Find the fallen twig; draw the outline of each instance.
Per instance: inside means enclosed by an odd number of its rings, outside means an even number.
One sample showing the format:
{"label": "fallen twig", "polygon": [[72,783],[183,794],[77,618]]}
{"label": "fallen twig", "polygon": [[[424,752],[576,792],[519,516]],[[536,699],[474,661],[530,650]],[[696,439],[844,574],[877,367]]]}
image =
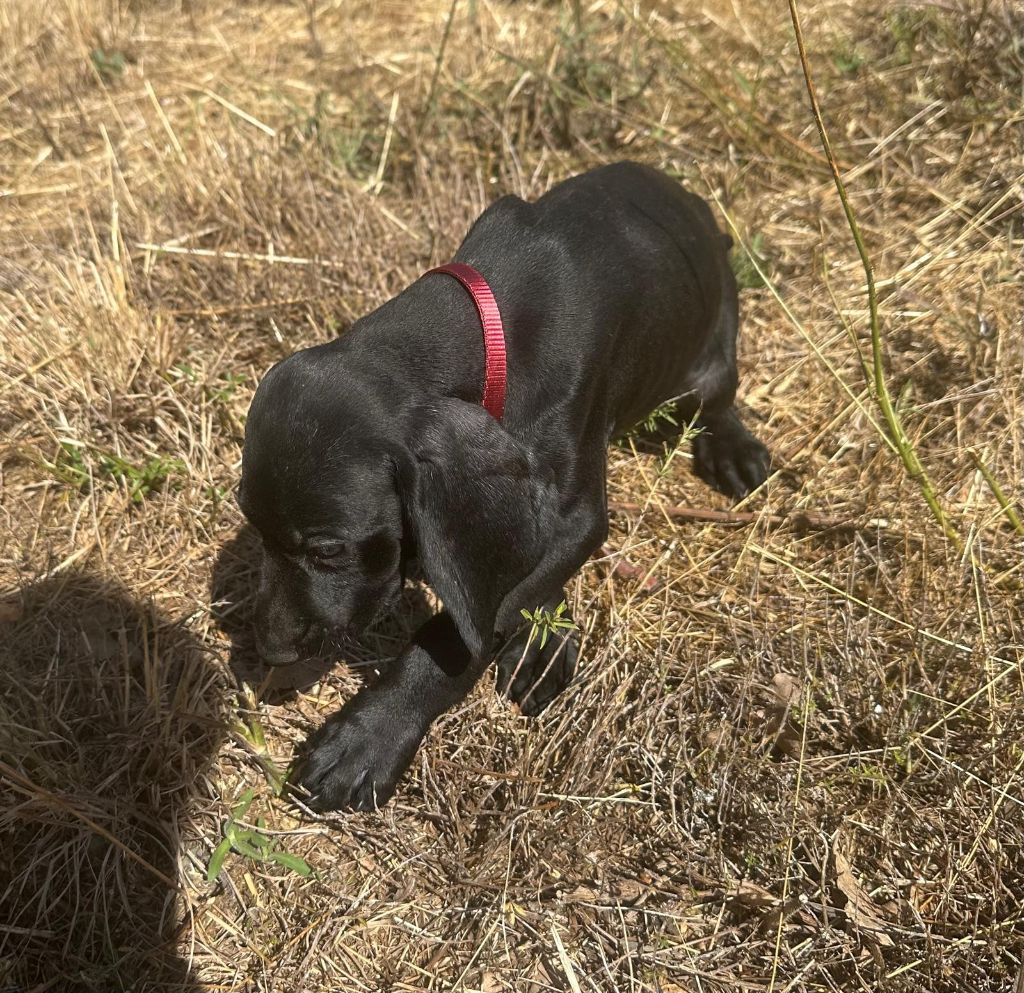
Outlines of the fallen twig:
{"label": "fallen twig", "polygon": [[[806,530],[864,530],[888,527],[888,522],[878,519],[867,521],[839,518],[809,512],[797,511],[790,514],[774,514],[765,512],[723,511],[707,508],[695,508],[679,506],[658,507],[657,510],[673,518],[710,523],[735,524],[764,523],[776,525],[787,525]],[[620,513],[640,513],[649,508],[637,503],[621,501],[608,501],[608,511]]]}

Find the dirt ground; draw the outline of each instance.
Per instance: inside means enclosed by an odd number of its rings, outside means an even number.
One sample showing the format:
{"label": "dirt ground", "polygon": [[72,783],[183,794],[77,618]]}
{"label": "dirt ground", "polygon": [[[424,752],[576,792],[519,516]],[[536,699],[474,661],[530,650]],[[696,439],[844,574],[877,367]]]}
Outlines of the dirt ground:
{"label": "dirt ground", "polygon": [[[442,0],[424,2],[4,0],[0,23],[0,987],[30,991],[779,991],[1019,991],[1024,990],[1024,618],[1022,249],[1024,12],[1009,0],[892,3],[815,0],[799,6],[823,113],[877,277],[886,384],[956,537],[944,535],[893,447],[865,366],[871,359],[865,279],[810,111],[785,3]],[[650,450],[628,437],[609,452],[610,541],[570,587],[584,642],[579,679],[539,720],[525,719],[484,681],[461,709],[438,720],[391,805],[379,813],[312,819],[278,795],[293,747],[359,685],[359,668],[385,664],[432,603],[413,587],[397,619],[320,663],[271,682],[254,662],[247,624],[258,551],[233,502],[245,413],[258,377],[283,354],[334,335],[453,251],[474,215],[501,193],[535,197],[567,174],[624,157],[662,166],[707,198],[740,245],[742,412],[775,457],[770,483],[736,508],[693,477],[687,445]]]}

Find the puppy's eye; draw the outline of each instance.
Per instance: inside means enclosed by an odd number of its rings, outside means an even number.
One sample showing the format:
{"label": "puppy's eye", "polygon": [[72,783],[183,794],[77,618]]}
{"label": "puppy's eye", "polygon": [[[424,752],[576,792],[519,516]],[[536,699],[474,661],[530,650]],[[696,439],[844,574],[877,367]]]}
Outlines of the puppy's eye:
{"label": "puppy's eye", "polygon": [[346,547],[343,542],[330,542],[309,547],[309,553],[314,559],[327,561],[337,559],[344,554]]}

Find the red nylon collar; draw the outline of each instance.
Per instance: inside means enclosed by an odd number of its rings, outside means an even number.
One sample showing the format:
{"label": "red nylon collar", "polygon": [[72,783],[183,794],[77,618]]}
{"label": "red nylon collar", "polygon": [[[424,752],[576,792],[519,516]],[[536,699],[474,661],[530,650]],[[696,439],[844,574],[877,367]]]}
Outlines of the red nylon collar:
{"label": "red nylon collar", "polygon": [[482,275],[469,264],[453,262],[430,270],[423,275],[446,274],[458,280],[471,296],[478,312],[483,331],[485,354],[485,380],[481,405],[499,422],[502,418],[505,404],[507,380],[506,367],[506,346],[503,326],[498,306],[490,287]]}

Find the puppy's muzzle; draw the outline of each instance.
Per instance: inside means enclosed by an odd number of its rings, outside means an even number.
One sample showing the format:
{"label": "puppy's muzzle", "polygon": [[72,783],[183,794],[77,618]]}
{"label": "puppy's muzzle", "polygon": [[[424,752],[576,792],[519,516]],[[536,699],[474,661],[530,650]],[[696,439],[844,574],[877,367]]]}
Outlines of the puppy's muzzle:
{"label": "puppy's muzzle", "polygon": [[[273,624],[273,618],[258,615],[255,626],[255,638],[257,651],[262,661],[270,667],[288,666],[306,655],[301,649],[308,637],[311,626],[307,623]],[[287,631],[282,630],[287,625]]]}

